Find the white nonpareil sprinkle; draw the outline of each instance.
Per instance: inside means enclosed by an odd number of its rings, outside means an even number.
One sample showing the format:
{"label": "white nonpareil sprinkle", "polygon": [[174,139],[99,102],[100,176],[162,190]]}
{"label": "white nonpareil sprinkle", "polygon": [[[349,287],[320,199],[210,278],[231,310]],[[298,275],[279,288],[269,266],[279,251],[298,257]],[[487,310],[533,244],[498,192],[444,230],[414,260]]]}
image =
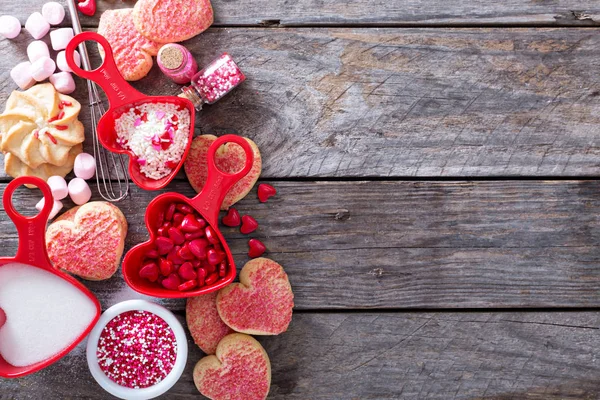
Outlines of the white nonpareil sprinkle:
{"label": "white nonpareil sprinkle", "polygon": [[190,124],[190,113],[186,108],[180,109],[176,105],[169,103],[147,103],[130,109],[115,120],[115,129],[117,136],[117,141],[123,148],[131,150],[136,156],[142,174],[151,179],[160,179],[170,174],[175,166],[179,164],[187,146]]}
{"label": "white nonpareil sprinkle", "polygon": [[48,359],[73,343],[94,319],[96,312],[95,305],[86,295],[66,281],[47,271],[28,265],[17,263],[10,263],[0,267],[0,307],[5,311],[6,321],[0,329],[0,354],[9,364],[19,367],[27,366]]}

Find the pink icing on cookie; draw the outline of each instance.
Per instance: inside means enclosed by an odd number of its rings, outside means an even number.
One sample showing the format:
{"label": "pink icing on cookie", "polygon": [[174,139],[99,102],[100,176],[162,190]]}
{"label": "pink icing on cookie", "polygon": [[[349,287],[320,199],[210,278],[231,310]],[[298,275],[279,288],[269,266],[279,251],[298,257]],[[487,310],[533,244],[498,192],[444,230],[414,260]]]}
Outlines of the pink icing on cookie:
{"label": "pink icing on cookie", "polygon": [[118,268],[123,250],[127,227],[127,223],[121,211],[113,205],[102,202],[91,202],[79,207],[75,207],[62,215],[48,227],[46,234],[46,241],[49,257],[55,267],[69,272],[88,280],[101,280],[110,278]]}
{"label": "pink icing on cookie", "polygon": [[[121,9],[119,10],[107,10],[101,16],[98,29],[98,33],[102,35],[107,39],[111,46],[117,66],[123,78],[129,81],[139,80],[148,74],[153,64],[151,56],[155,56],[162,44],[150,40],[140,34],[134,26],[132,9]],[[102,55],[104,51],[99,46]]]}
{"label": "pink icing on cookie", "polygon": [[206,30],[213,23],[213,12],[211,4],[209,0],[138,0],[134,8],[134,20],[137,30],[143,35],[151,40],[167,43],[184,41]]}
{"label": "pink icing on cookie", "polygon": [[186,318],[188,327],[195,342],[206,354],[214,354],[218,344],[224,336],[234,332],[221,319],[217,311],[216,302],[217,292],[213,292],[205,295],[189,298],[186,307]]}

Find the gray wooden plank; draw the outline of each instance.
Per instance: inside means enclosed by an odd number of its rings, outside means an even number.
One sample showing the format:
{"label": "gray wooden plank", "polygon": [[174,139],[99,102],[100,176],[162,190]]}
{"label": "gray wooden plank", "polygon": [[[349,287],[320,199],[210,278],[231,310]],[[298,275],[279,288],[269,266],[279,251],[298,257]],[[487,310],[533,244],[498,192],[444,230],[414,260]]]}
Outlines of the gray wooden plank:
{"label": "gray wooden plank", "polygon": [[[262,239],[269,251],[266,255],[284,265],[294,289],[296,309],[304,310],[327,309],[486,308],[553,307],[600,307],[600,216],[600,181],[499,181],[495,182],[273,182],[279,194],[264,204],[259,203],[253,190],[237,207],[240,213],[255,216],[260,228],[250,236],[242,235],[234,228],[224,228],[223,232],[233,252],[238,269],[247,261],[247,240],[251,237]],[[130,222],[125,248],[146,240],[147,234],[143,221],[145,206],[157,194],[134,189],[131,198],[118,204]],[[118,274],[108,281],[86,283],[105,304],[133,295]],[[0,215],[1,257],[14,254],[17,241],[15,231],[6,215]],[[24,209],[32,209],[38,198],[24,189],[17,192],[15,201]],[[168,189],[190,196],[194,192],[186,182],[175,182]],[[173,309],[183,309],[183,302],[170,300],[163,303]]]}
{"label": "gray wooden plank", "polygon": [[[597,176],[600,172],[600,137],[596,135],[600,112],[600,75],[596,74],[600,37],[594,29],[213,29],[187,43],[202,66],[222,51],[229,51],[248,75],[248,81],[218,104],[205,107],[197,119],[197,133],[237,133],[254,138],[263,152],[264,178],[314,177],[551,176]],[[14,87],[9,77],[9,68],[25,56],[26,39],[14,42],[0,41],[0,104]],[[180,86],[166,80],[155,66],[148,77],[134,85],[147,94],[177,94]],[[76,98],[87,102],[83,85],[80,80]],[[89,131],[89,117],[86,110],[82,117]]]}
{"label": "gray wooden plank", "polygon": [[[392,1],[372,0],[368,2],[346,2],[338,0],[322,1],[308,0],[289,2],[283,0],[254,2],[239,1],[212,1],[217,26],[236,25],[263,25],[302,26],[367,24],[404,26],[409,25],[515,25],[592,25],[600,22],[600,8],[597,2],[590,0],[564,0],[552,2],[525,2],[517,0],[508,0],[500,2],[491,2],[483,0],[400,0]],[[15,15],[24,23],[30,13],[41,10],[42,2],[29,2],[21,3],[15,0],[4,0],[1,12]],[[97,1],[98,11],[94,17],[81,16],[81,22],[86,26],[97,26],[99,17],[104,10],[109,9],[133,7],[134,2],[113,1]],[[66,20],[62,25],[70,23]]]}
{"label": "gray wooden plank", "polygon": [[[596,399],[600,390],[598,379],[600,369],[596,355],[600,340],[598,333],[600,318],[597,312],[549,313],[512,312],[508,313],[443,313],[296,313],[288,331],[280,336],[259,338],[270,357],[272,368],[272,383],[269,399],[474,399],[564,399],[569,398]],[[0,380],[0,399],[103,399],[109,397],[93,380],[87,369],[84,351],[80,346],[56,364],[36,374],[16,380]],[[192,342],[190,346],[187,367],[179,382],[161,398],[176,399],[202,398],[195,389],[191,378],[193,366],[203,355]]]}

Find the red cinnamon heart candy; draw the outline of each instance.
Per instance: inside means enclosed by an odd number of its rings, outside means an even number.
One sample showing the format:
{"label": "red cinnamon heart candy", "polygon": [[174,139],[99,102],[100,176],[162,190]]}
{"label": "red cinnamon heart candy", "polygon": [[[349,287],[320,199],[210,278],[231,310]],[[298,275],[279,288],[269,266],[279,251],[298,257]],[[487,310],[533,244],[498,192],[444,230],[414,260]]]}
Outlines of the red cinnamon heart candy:
{"label": "red cinnamon heart candy", "polygon": [[170,252],[174,245],[173,241],[166,237],[162,237],[162,236],[155,239],[155,244],[157,248],[157,250],[160,255],[164,255]]}
{"label": "red cinnamon heart candy", "polygon": [[196,279],[197,275],[193,267],[192,263],[188,262],[184,262],[181,266],[178,271],[179,276],[186,281]]}
{"label": "red cinnamon heart candy", "polygon": [[273,196],[277,193],[276,189],[272,186],[268,184],[263,183],[258,186],[257,194],[258,194],[259,201],[262,203],[266,202],[269,198]]}
{"label": "red cinnamon heart candy", "polygon": [[252,258],[260,257],[266,250],[265,246],[260,240],[256,239],[250,239],[248,243],[249,247],[248,256]]}
{"label": "red cinnamon heart candy", "polygon": [[148,280],[151,282],[155,282],[158,278],[159,272],[159,270],[156,264],[152,262],[145,265],[141,268],[139,272],[139,276]]}
{"label": "red cinnamon heart candy", "polygon": [[96,1],[94,0],[86,0],[78,3],[77,6],[80,12],[85,15],[89,16],[93,16],[95,14],[96,10]]}
{"label": "red cinnamon heart candy", "polygon": [[248,234],[254,231],[258,228],[258,222],[252,217],[248,215],[244,215],[242,218],[242,224],[240,228],[240,232],[244,234]]}
{"label": "red cinnamon heart candy", "polygon": [[232,207],[233,208],[229,208],[227,215],[225,215],[222,219],[222,223],[227,226],[232,227],[236,227],[240,225],[241,221],[240,215],[238,211],[234,208]]}
{"label": "red cinnamon heart candy", "polygon": [[166,288],[167,289],[174,290],[178,290],[178,286],[181,284],[179,276],[175,273],[171,273],[167,278],[163,279],[162,284],[162,286]]}

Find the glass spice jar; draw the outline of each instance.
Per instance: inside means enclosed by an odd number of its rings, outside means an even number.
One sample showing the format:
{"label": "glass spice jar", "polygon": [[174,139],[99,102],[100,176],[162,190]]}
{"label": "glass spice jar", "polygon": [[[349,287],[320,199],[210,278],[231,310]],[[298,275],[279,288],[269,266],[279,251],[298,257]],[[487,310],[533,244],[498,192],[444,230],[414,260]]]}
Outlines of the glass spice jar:
{"label": "glass spice jar", "polygon": [[161,47],[157,55],[157,64],[163,73],[176,83],[181,84],[189,83],[192,78],[196,73],[198,69],[197,63],[187,48],[178,44],[166,44]]}
{"label": "glass spice jar", "polygon": [[192,102],[197,110],[201,109],[203,104],[213,104],[219,100],[244,81],[246,77],[235,62],[227,53],[224,53],[207,66],[192,77],[190,86],[184,87],[180,96],[187,98]]}

